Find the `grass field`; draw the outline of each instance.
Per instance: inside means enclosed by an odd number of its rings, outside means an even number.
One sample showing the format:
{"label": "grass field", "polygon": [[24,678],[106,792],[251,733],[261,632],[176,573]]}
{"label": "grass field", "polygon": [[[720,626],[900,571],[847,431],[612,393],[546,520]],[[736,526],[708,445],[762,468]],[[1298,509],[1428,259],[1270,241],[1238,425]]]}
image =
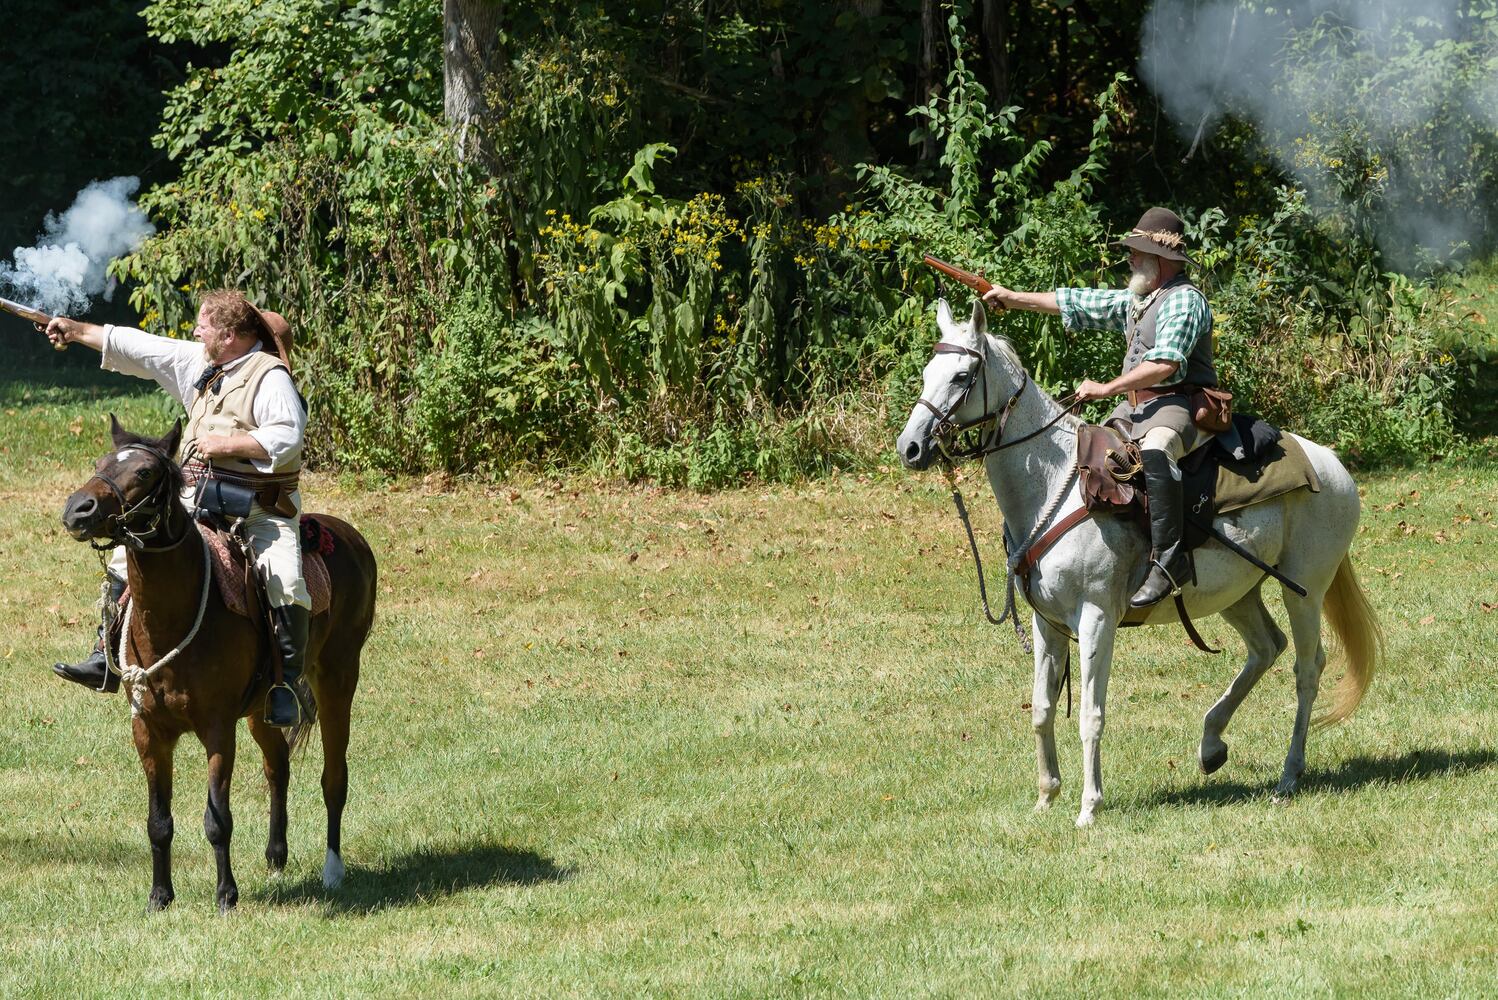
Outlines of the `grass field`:
{"label": "grass field", "polygon": [[[1498,456],[1476,447],[1463,463],[1365,475],[1365,519],[1355,552],[1362,579],[1389,633],[1389,659],[1357,716],[1311,741],[1302,794],[1287,807],[1270,805],[1295,709],[1290,661],[1282,659],[1236,717],[1227,768],[1203,779],[1193,761],[1201,715],[1236,670],[1242,645],[1218,620],[1199,623],[1228,653],[1202,656],[1178,630],[1132,630],[1118,643],[1104,751],[1107,803],[1095,829],[1075,830],[1080,768],[1074,721],[1062,723],[1063,796],[1055,811],[1035,816],[1028,660],[1007,631],[982,625],[960,530],[936,478],[892,472],[707,496],[541,480],[492,489],[310,477],[310,506],[347,516],[368,534],[382,563],[379,616],[357,700],[343,890],[321,889],[322,823],[316,742],[293,774],[290,866],[278,879],[264,873],[267,798],[253,744],[244,733],[234,796],[239,912],[215,914],[212,853],[201,833],[206,765],[190,737],[177,754],[174,908],[149,918],[144,784],[128,735],[128,706],[53,679],[49,664],[81,654],[90,635],[98,564],[58,526],[60,505],[105,447],[105,411],[157,433],[167,410],[129,383],[79,377],[52,391],[24,372],[0,383],[0,988],[4,996],[1491,996],[1498,992],[1498,749],[1498,610]],[[992,504],[973,503],[989,553],[999,525]]]}

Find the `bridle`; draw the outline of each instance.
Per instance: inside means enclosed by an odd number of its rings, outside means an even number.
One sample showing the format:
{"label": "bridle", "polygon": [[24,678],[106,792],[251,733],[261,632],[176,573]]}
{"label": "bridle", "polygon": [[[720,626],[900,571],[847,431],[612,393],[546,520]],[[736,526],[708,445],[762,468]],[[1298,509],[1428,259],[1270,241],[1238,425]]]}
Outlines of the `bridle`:
{"label": "bridle", "polygon": [[[121,512],[104,517],[104,523],[109,532],[104,543],[91,539],[88,544],[97,551],[103,551],[122,545],[135,551],[165,551],[181,544],[187,533],[161,546],[147,545],[166,530],[166,515],[169,511],[174,478],[171,474],[175,462],[164,451],[151,445],[136,442],[122,450],[141,450],[155,458],[160,468],[160,476],[150,492],[132,505],[128,503],[123,488],[107,473],[98,470],[85,484],[97,480],[105,485],[116,499]],[[139,518],[145,520],[144,527],[134,527]]]}
{"label": "bridle", "polygon": [[[961,345],[940,341],[933,347],[933,355],[958,354],[977,359],[977,363],[962,391],[944,412],[923,396],[916,403],[925,407],[937,418],[932,428],[932,441],[949,465],[963,459],[980,459],[1001,450],[1029,441],[1055,425],[1078,404],[1074,394],[1062,398],[1062,411],[1040,427],[1021,437],[1004,442],[1003,436],[1013,410],[1030,382],[1029,374],[1021,367],[1018,385],[998,412],[990,412],[988,382],[985,376],[986,353]],[[974,387],[982,384],[982,414],[974,420],[955,422],[952,417],[966,402]],[[955,439],[963,433],[978,431],[974,441],[965,446],[955,446]],[[993,427],[991,437],[985,430]]]}

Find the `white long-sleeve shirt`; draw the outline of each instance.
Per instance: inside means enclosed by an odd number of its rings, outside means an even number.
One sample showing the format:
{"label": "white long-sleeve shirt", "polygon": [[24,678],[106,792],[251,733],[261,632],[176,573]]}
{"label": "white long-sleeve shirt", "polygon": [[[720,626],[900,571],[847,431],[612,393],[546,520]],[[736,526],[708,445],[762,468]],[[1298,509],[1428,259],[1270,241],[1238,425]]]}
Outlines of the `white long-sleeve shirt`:
{"label": "white long-sleeve shirt", "polygon": [[[208,364],[202,344],[153,335],[137,329],[110,325],[105,327],[101,365],[104,369],[155,381],[185,408],[197,394],[194,384]],[[307,415],[290,375],[284,368],[266,374],[252,402],[252,413],[257,426],[248,432],[267,452],[269,460],[250,460],[257,470],[264,473],[283,471],[276,466],[299,450],[305,431]],[[232,371],[254,352],[262,349],[258,342],[251,352],[223,366],[224,372]]]}

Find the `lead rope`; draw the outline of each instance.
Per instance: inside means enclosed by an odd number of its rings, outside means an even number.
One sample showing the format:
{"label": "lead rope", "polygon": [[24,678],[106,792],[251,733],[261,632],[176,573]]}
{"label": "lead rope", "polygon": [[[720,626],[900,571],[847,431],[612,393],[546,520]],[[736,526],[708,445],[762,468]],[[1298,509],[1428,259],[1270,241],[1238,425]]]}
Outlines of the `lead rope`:
{"label": "lead rope", "polygon": [[[965,530],[975,565],[982,607],[985,617],[991,624],[1000,625],[1007,621],[1011,622],[1024,652],[1033,653],[1033,647],[1018,617],[1015,596],[1015,581],[1018,566],[1041,533],[1054,517],[1057,510],[1067,497],[1078,476],[1075,445],[1070,473],[1061,488],[1048,504],[1026,541],[1011,554],[1007,562],[1005,607],[1003,612],[997,619],[992,614],[986,592],[986,581],[976,540],[955,475],[954,465],[942,449],[943,468],[959,518]],[[1065,685],[1067,696],[1067,718],[1071,714],[1070,655],[1069,648],[1062,676],[1057,683],[1057,693]]]}
{"label": "lead rope", "polygon": [[199,537],[203,555],[203,585],[196,618],[188,634],[169,652],[147,668],[129,664],[127,657],[127,646],[135,601],[133,596],[126,604],[120,638],[118,660],[106,657],[109,668],[120,675],[123,682],[130,687],[130,698],[133,712],[138,713],[140,709],[139,691],[153,675],[169,663],[193,641],[201,626],[205,613],[212,581],[212,570],[208,545]]}

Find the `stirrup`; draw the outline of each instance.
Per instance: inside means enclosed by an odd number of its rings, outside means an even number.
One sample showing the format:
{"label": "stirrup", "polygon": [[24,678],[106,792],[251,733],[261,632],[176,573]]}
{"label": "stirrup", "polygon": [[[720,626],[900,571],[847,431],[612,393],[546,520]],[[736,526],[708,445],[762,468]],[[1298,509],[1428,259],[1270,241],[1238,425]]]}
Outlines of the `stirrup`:
{"label": "stirrup", "polygon": [[1183,585],[1177,581],[1164,564],[1157,560],[1151,560],[1152,565],[1159,568],[1161,572],[1170,583],[1170,589],[1166,596],[1173,597],[1180,594],[1183,590]]}
{"label": "stirrup", "polygon": [[[272,685],[267,691],[263,716],[263,721],[267,724],[283,728],[297,726],[303,722],[305,715],[301,700],[294,688],[289,684],[284,682]],[[290,695],[295,709],[295,719],[289,722],[279,722],[270,718],[270,714],[272,695],[278,690],[284,690]]]}
{"label": "stirrup", "polygon": [[[1129,603],[1131,608],[1136,609],[1154,607],[1166,599],[1181,594],[1183,588],[1160,561],[1152,559],[1149,564],[1152,568],[1146,579],[1130,598]],[[1148,587],[1153,576],[1153,569],[1158,569],[1169,584],[1169,589],[1158,597],[1141,603],[1137,603],[1140,593]]]}

